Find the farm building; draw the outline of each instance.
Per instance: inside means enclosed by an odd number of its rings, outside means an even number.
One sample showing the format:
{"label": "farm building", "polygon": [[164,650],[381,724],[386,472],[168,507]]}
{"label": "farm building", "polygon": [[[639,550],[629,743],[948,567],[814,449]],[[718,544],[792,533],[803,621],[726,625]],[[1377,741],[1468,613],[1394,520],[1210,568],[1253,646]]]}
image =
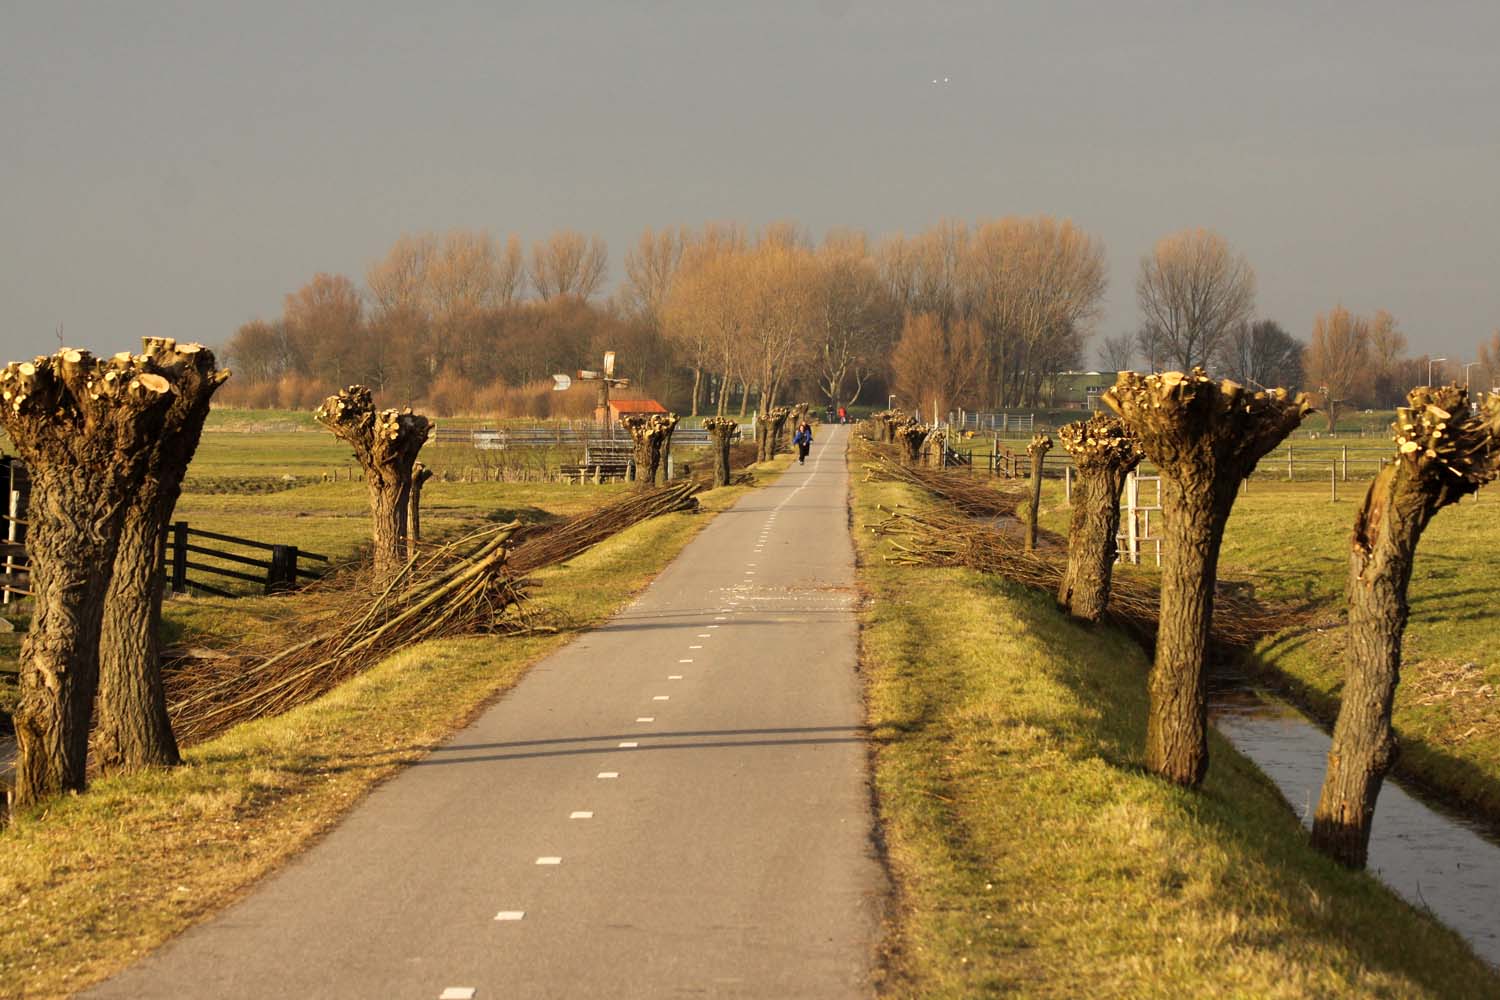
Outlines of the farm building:
{"label": "farm building", "polygon": [[[648,416],[652,414],[665,414],[669,412],[664,406],[655,400],[646,398],[630,399],[611,398],[608,403],[608,425],[613,426],[618,425],[620,418],[627,416]],[[596,412],[596,419],[601,415]]]}
{"label": "farm building", "polygon": [[1100,408],[1099,396],[1116,382],[1118,371],[1091,371],[1083,372],[1069,371],[1051,374],[1045,382],[1044,395],[1052,407],[1063,409],[1083,409],[1094,411]]}

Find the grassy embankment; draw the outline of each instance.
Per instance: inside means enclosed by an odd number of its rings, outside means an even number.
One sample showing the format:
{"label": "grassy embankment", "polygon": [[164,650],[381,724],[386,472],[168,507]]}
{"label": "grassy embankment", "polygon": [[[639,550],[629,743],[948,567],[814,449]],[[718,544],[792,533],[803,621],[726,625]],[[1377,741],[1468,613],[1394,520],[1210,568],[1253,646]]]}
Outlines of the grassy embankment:
{"label": "grassy embankment", "polygon": [[862,636],[880,820],[898,893],[887,955],[887,992],[897,996],[962,997],[985,995],[1151,997],[1500,996],[1500,981],[1452,933],[1387,892],[1370,876],[1345,872],[1312,850],[1296,818],[1264,776],[1215,735],[1209,777],[1200,793],[1178,790],[1142,773],[1146,655],[1120,635],[1074,625],[1057,612],[1053,600],[968,571],[885,566],[880,558],[884,543],[865,529],[878,516],[874,504],[915,503],[918,498],[899,484],[856,482],[854,520],[868,602]]}
{"label": "grassy embankment", "polygon": [[[1500,546],[1500,487],[1491,486],[1473,497],[1436,515],[1419,545],[1408,595],[1412,612],[1405,638],[1402,679],[1397,693],[1393,720],[1402,746],[1397,771],[1455,807],[1500,824],[1500,638],[1493,624],[1500,586],[1488,561]],[[1258,476],[1238,499],[1226,531],[1221,557],[1221,578],[1250,582],[1259,598],[1310,605],[1313,611],[1312,623],[1266,639],[1247,660],[1247,668],[1331,728],[1344,680],[1345,602],[1348,546],[1355,516],[1369,482],[1340,483],[1339,502],[1330,501],[1328,484],[1280,482],[1268,471]],[[1042,525],[1065,534],[1068,514],[1060,483],[1048,482],[1044,492]],[[1122,568],[1122,572],[1155,575],[1155,565]]]}
{"label": "grassy embankment", "polygon": [[[441,641],[402,651],[331,694],[281,717],[244,725],[187,752],[187,766],[171,771],[98,781],[85,795],[58,800],[44,810],[18,816],[0,835],[0,988],[4,995],[62,995],[106,976],[227,903],[337,821],[365,792],[460,726],[519,679],[530,664],[612,613],[654,577],[709,520],[701,515],[672,515],[636,526],[564,565],[540,572],[532,610],[562,629],[558,634]],[[551,484],[471,484],[463,500],[476,506],[467,516],[482,516],[486,502],[558,515],[602,500],[599,490]],[[206,641],[220,631],[252,627],[262,605],[282,597],[168,602],[175,628]],[[735,487],[702,495],[705,512],[722,511],[749,488]],[[351,514],[343,540],[347,550],[365,526]],[[295,517],[293,494],[255,498],[288,502],[283,517]],[[789,463],[783,457],[762,472],[769,478]]]}

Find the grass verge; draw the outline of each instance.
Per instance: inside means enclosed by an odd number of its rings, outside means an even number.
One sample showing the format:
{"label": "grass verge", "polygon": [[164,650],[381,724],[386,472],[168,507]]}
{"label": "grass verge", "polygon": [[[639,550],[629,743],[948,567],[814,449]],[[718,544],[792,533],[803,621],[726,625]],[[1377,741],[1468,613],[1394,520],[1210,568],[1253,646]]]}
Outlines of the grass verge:
{"label": "grass verge", "polygon": [[1500,995],[1500,980],[1451,932],[1390,894],[1370,876],[1345,872],[1312,850],[1295,816],[1260,772],[1215,735],[1209,777],[1200,793],[1176,789],[1143,773],[1141,757],[1146,717],[1145,656],[1132,642],[1107,631],[1081,627],[1060,615],[1051,599],[969,571],[885,566],[880,557],[883,543],[864,529],[879,516],[875,504],[917,503],[918,498],[900,484],[857,482],[853,516],[867,601],[862,636],[879,815],[897,895],[887,947],[884,991],[891,996],[958,997],[1004,994],[1038,997],[1325,996],[1439,997]]}
{"label": "grass verge", "polygon": [[[329,828],[371,788],[459,727],[520,678],[531,664],[613,613],[649,582],[708,522],[706,515],[676,514],[641,523],[558,567],[534,575],[541,585],[532,607],[562,629],[558,634],[440,641],[405,650],[318,701],[279,717],[248,724],[188,751],[184,768],[99,781],[84,795],[57,800],[41,810],[20,814],[0,834],[0,995],[29,997],[68,995],[116,971],[235,898]],[[751,487],[733,487],[700,496],[706,514],[723,511]],[[761,469],[765,482],[789,464],[785,457]]]}

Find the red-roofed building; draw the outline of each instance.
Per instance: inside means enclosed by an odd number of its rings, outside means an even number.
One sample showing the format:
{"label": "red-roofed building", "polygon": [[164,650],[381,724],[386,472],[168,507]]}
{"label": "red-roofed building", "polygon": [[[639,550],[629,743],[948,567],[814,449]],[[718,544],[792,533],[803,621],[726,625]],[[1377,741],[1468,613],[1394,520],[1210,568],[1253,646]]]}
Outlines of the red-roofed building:
{"label": "red-roofed building", "polygon": [[[665,414],[669,412],[663,405],[652,399],[621,399],[611,397],[608,403],[608,424],[613,425],[618,425],[620,419],[625,416],[640,415]],[[596,419],[601,415],[596,412]]]}

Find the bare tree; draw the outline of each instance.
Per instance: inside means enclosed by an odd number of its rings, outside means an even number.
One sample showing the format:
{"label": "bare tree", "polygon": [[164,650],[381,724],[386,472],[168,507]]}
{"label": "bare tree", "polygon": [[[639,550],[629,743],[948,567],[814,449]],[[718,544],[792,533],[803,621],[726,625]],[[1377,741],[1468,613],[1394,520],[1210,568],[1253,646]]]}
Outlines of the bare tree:
{"label": "bare tree", "polygon": [[1151,253],[1142,258],[1136,296],[1146,325],[1159,335],[1164,345],[1164,358],[1184,371],[1207,364],[1213,357],[1221,341],[1237,324],[1250,320],[1254,307],[1255,275],[1248,262],[1215,232],[1197,228],[1162,238]]}
{"label": "bare tree", "polygon": [[1393,461],[1378,473],[1356,518],[1351,544],[1348,592],[1349,611],[1345,683],[1313,829],[1313,844],[1347,866],[1358,868],[1365,864],[1375,805],[1384,776],[1394,762],[1397,748],[1391,722],[1393,699],[1399,679],[1402,639],[1408,616],[1407,593],[1415,552],[1425,527],[1439,510],[1473,493],[1500,474],[1500,399],[1491,396],[1480,413],[1474,410],[1463,387],[1413,388],[1393,427],[1398,448]]}
{"label": "bare tree", "polygon": [[354,455],[364,470],[369,490],[372,520],[374,586],[378,590],[389,584],[405,565],[407,522],[414,464],[418,453],[432,431],[432,424],[426,417],[408,410],[376,410],[368,387],[353,385],[330,397],[313,413],[317,421],[353,448]]}
{"label": "bare tree", "polygon": [[1103,370],[1116,372],[1130,369],[1136,350],[1136,338],[1133,334],[1126,333],[1104,338],[1100,346],[1100,360]]}
{"label": "bare tree", "polygon": [[1322,408],[1330,431],[1335,429],[1338,415],[1352,406],[1355,396],[1362,391],[1369,374],[1369,323],[1338,305],[1327,314],[1318,316],[1304,357],[1304,365],[1308,386],[1318,392],[1322,399]]}
{"label": "bare tree", "polygon": [[363,376],[362,366],[365,355],[363,307],[359,293],[352,281],[346,276],[318,273],[304,287],[285,297],[283,323],[287,335],[297,346],[297,353],[314,375],[336,382]]}
{"label": "bare tree", "polygon": [[174,766],[181,761],[168,716],[160,665],[160,634],[164,579],[160,567],[160,547],[182,489],[183,478],[198,444],[213,394],[230,374],[217,366],[212,352],[197,344],[178,344],[171,339],[147,337],[140,360],[171,383],[174,391],[159,434],[144,444],[142,477],[129,496],[121,526],[119,546],[106,599],[99,644],[100,673],[93,749],[101,769],[109,772],[138,770],[154,766]]}
{"label": "bare tree", "polygon": [[1237,324],[1221,342],[1215,359],[1221,373],[1232,380],[1257,388],[1277,386],[1298,390],[1303,384],[1302,359],[1305,347],[1272,320],[1262,320],[1252,323]]}
{"label": "bare tree", "polygon": [[1493,332],[1489,341],[1479,345],[1476,357],[1481,369],[1481,379],[1480,386],[1487,391],[1500,385],[1500,328]]}
{"label": "bare tree", "polygon": [[816,256],[816,300],[814,304],[819,344],[817,367],[818,387],[831,406],[852,405],[859,397],[866,381],[884,365],[891,349],[896,313],[862,238],[844,235],[825,243]]}
{"label": "bare tree", "polygon": [[972,405],[978,398],[985,357],[985,339],[979,325],[971,321],[956,321],[952,327],[944,327],[936,315],[924,314],[908,317],[890,359],[896,392],[919,413],[946,413],[954,407]]}
{"label": "bare tree", "polygon": [[143,485],[148,455],[174,399],[174,385],[146,359],[124,353],[104,362],[85,351],[64,349],[51,356],[7,365],[0,373],[0,422],[26,465],[32,486],[27,543],[35,611],[20,650],[20,702],[14,715],[17,743],[15,803],[24,806],[85,786],[88,733],[99,676],[99,642],[106,599],[130,497]]}
{"label": "bare tree", "polygon": [[1154,662],[1149,679],[1150,705],[1146,748],[1148,768],[1174,783],[1197,787],[1207,770],[1207,718],[1203,668],[1212,611],[1217,564],[1223,532],[1241,483],[1260,459],[1294,430],[1311,408],[1302,396],[1290,400],[1284,390],[1251,394],[1233,382],[1216,383],[1197,368],[1190,375],[1177,372],[1146,376],[1124,371],[1102,400],[1119,415],[1161,474],[1165,528],[1159,624]]}
{"label": "bare tree", "polygon": [[587,236],[572,229],[554,233],[548,240],[536,242],[533,246],[529,271],[532,286],[544,301],[567,295],[587,300],[600,289],[607,272],[607,252],[604,242],[597,236]]}
{"label": "bare tree", "polygon": [[1371,370],[1368,387],[1372,397],[1372,404],[1378,406],[1395,406],[1404,400],[1405,392],[1413,384],[1405,377],[1409,368],[1407,354],[1407,338],[1399,328],[1393,316],[1383,308],[1376,311],[1369,323],[1369,362]]}
{"label": "bare tree", "polygon": [[1144,455],[1122,420],[1112,415],[1096,414],[1086,420],[1070,423],[1059,429],[1059,438],[1072,456],[1078,473],[1073,492],[1069,533],[1068,562],[1058,595],[1059,604],[1075,618],[1093,622],[1101,618],[1108,605],[1120,518],[1120,496],[1126,477],[1137,465]]}
{"label": "bare tree", "polygon": [[635,246],[627,250],[624,262],[626,277],[620,292],[622,302],[627,312],[640,318],[654,329],[662,330],[667,300],[681,261],[688,237],[686,231],[665,229],[657,232],[647,228]]}

